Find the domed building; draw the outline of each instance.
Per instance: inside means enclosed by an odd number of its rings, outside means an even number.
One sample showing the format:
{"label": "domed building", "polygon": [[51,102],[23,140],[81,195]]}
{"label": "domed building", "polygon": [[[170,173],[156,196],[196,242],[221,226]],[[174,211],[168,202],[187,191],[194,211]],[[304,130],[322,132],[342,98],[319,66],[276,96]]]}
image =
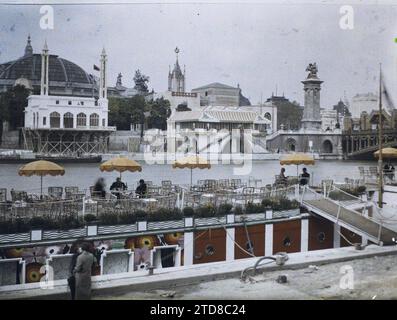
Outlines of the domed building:
{"label": "domed building", "polygon": [[[97,94],[97,83],[95,78],[92,74],[88,74],[85,70],[76,64],[57,55],[49,55],[49,91],[50,95],[91,97]],[[15,60],[0,64],[0,92],[4,92],[18,84],[29,85],[34,94],[40,94],[41,58],[41,54],[34,54],[29,35],[23,56]]]}

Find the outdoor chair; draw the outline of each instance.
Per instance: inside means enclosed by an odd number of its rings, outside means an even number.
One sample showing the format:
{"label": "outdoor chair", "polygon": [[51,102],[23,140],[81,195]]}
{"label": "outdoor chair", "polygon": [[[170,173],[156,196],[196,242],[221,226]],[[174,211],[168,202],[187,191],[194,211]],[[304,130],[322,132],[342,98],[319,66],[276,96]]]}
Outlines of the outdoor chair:
{"label": "outdoor chair", "polygon": [[79,191],[78,187],[76,186],[66,186],[65,189],[65,199],[72,199],[74,194],[78,193]]}
{"label": "outdoor chair", "polygon": [[56,200],[60,200],[62,199],[63,191],[63,187],[48,187],[48,194],[50,197],[51,198]]}
{"label": "outdoor chair", "polygon": [[172,181],[170,180],[163,180],[161,183],[162,186],[172,186]]}
{"label": "outdoor chair", "polygon": [[11,196],[12,202],[19,201],[23,201],[27,202],[28,200],[28,196],[26,191],[23,191],[11,190]]}
{"label": "outdoor chair", "polygon": [[240,188],[242,185],[241,179],[231,179],[231,186],[234,188]]}

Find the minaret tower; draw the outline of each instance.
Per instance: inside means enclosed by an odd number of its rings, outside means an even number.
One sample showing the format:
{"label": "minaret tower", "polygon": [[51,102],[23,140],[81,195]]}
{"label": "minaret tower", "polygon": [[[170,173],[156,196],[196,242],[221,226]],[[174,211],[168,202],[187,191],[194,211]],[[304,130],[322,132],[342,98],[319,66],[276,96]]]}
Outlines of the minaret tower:
{"label": "minaret tower", "polygon": [[33,49],[31,43],[31,39],[30,34],[28,35],[27,44],[25,48],[24,57],[33,55]]}
{"label": "minaret tower", "polygon": [[107,56],[104,48],[103,48],[100,61],[100,77],[99,96],[99,100],[106,99],[107,99]]}
{"label": "minaret tower", "polygon": [[49,71],[49,52],[46,40],[43,48],[41,58],[42,56],[41,63],[41,90],[40,94],[46,96],[50,95],[49,94],[49,77],[48,79]]}
{"label": "minaret tower", "polygon": [[320,130],[321,128],[320,100],[321,83],[324,83],[317,76],[318,69],[316,63],[310,63],[306,69],[309,73],[306,79],[301,82],[304,84],[304,110],[303,114],[302,125],[303,129],[308,130]]}
{"label": "minaret tower", "polygon": [[168,79],[168,91],[176,92],[180,92],[181,93],[185,92],[185,67],[183,74],[179,65],[178,56],[179,52],[180,52],[178,47],[175,48],[176,58],[176,63],[175,63],[173,71],[169,70]]}

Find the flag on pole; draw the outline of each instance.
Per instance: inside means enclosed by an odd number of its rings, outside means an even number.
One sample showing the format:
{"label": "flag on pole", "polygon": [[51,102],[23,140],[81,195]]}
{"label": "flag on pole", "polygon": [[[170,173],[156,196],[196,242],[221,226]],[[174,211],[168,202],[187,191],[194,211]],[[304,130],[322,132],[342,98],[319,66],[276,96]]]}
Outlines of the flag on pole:
{"label": "flag on pole", "polygon": [[93,67],[94,70],[99,71],[100,71],[100,68],[94,64]]}

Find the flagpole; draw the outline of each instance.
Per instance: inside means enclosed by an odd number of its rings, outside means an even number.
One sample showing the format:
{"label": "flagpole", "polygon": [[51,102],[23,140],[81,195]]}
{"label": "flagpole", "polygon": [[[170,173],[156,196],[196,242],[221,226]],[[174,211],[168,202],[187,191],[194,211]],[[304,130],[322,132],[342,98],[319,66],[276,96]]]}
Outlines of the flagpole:
{"label": "flagpole", "polygon": [[378,161],[379,171],[379,180],[378,205],[381,209],[383,206],[383,156],[382,152],[383,144],[383,130],[382,109],[382,80],[381,65],[380,63],[379,90],[379,128],[378,133],[379,131],[379,157]]}

